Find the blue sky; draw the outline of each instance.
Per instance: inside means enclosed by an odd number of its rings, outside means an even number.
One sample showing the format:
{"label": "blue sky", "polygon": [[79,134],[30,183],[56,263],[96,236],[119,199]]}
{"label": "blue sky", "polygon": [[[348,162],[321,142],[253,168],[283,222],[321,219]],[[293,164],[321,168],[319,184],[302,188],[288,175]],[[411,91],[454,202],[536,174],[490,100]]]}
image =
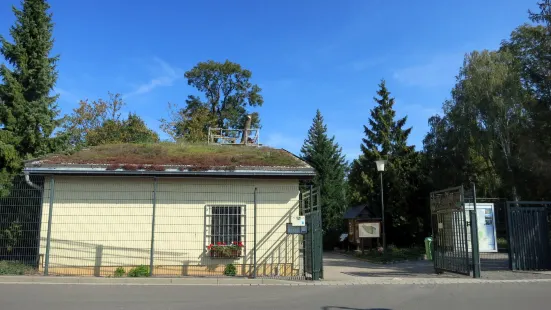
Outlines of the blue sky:
{"label": "blue sky", "polygon": [[[107,91],[124,94],[127,102],[127,112],[137,112],[151,128],[158,130],[160,118],[168,116],[167,102],[182,105],[187,95],[194,92],[186,83],[183,73],[198,62],[209,60],[237,62],[254,73],[251,81],[261,86],[265,102],[259,110],[262,119],[261,142],[298,153],[317,108],[324,115],[330,134],[334,135],[349,159],[356,158],[379,81],[384,78],[396,101],[396,109],[399,116],[408,115],[408,125],[414,127],[409,141],[419,148],[426,132],[428,118],[439,111],[442,103],[448,96],[465,53],[477,49],[494,49],[517,26],[528,21],[527,10],[536,8],[536,0],[478,0],[444,1],[440,0],[398,1],[371,0],[341,1],[281,0],[277,1],[247,0],[180,1],[174,0],[96,0],[92,1],[50,0],[55,24],[55,52],[61,55],[56,91],[61,95],[59,105],[64,113],[69,113],[80,99],[107,98]],[[6,36],[14,18],[8,3],[18,4],[18,0],[2,0],[0,6],[0,33]]]}

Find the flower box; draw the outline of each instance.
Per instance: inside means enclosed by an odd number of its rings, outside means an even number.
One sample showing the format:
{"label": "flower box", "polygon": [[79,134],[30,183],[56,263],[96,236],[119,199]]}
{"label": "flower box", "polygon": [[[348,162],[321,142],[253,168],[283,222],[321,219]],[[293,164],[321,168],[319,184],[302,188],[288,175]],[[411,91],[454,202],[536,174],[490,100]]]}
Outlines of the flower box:
{"label": "flower box", "polygon": [[217,245],[212,244],[207,247],[211,258],[236,258],[241,257],[242,253],[243,243],[241,242],[233,242],[232,244],[228,245],[220,243],[216,244]]}

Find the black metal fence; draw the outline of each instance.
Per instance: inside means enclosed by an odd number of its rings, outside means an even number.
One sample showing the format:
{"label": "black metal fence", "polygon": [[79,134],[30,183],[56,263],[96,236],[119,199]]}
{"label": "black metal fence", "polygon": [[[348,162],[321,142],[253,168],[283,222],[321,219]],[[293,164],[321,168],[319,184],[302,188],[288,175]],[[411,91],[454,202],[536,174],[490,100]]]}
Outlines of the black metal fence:
{"label": "black metal fence", "polygon": [[321,240],[321,230],[309,229],[312,234],[307,238],[299,234],[287,234],[287,225],[297,216],[310,214],[311,210],[319,210],[318,199],[308,201],[308,210],[304,209],[298,182],[293,180],[227,179],[121,177],[31,176],[28,181],[22,176],[16,179],[8,196],[0,198],[0,262],[13,273],[38,273],[48,275],[111,276],[225,276],[311,278],[314,272],[306,270],[304,262],[309,255],[319,255],[311,250],[305,251],[305,240]]}
{"label": "black metal fence", "polygon": [[513,270],[551,270],[551,202],[520,201],[518,202],[508,202],[507,206],[509,217],[508,223],[509,231],[509,238],[510,268]]}
{"label": "black metal fence", "polygon": [[434,242],[434,265],[437,272],[446,271],[478,277],[485,272],[511,270],[551,270],[551,202],[539,201],[521,201],[513,202],[495,198],[476,198],[474,184],[472,189],[465,190],[462,186],[431,193],[431,207]]}

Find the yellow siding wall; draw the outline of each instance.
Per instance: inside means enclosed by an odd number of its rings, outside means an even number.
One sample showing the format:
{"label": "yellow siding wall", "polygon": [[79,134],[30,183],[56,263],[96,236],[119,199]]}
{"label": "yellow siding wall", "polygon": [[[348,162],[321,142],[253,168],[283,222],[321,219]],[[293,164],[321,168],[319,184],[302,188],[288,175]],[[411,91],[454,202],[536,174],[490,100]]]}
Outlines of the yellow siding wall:
{"label": "yellow siding wall", "polygon": [[[299,252],[300,236],[286,234],[286,223],[290,222],[291,216],[299,215],[299,189],[297,180],[284,180],[159,178],[157,182],[154,246],[154,273],[158,275],[217,275],[223,272],[225,264],[232,263],[238,267],[238,274],[246,275],[251,272],[253,263],[254,213],[254,189],[257,188],[257,250],[258,274],[263,275],[298,275],[300,266]],[[149,264],[151,240],[154,183],[152,178],[93,177],[65,177],[55,176],[54,199],[51,229],[51,245],[49,267],[50,274],[112,275],[115,268]],[[205,248],[211,242],[205,238],[205,205],[244,205],[246,226],[244,257],[232,259],[212,259]],[[49,204],[48,199],[44,199],[42,219],[40,252],[43,256],[46,251]],[[46,180],[44,197],[49,197],[50,180]]]}

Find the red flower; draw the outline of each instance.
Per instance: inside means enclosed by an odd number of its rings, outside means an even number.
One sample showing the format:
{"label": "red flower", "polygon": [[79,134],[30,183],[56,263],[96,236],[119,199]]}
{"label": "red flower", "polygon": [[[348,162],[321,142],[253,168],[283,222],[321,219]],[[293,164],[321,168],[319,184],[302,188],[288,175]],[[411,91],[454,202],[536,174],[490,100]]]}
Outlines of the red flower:
{"label": "red flower", "polygon": [[239,247],[243,247],[244,246],[242,242],[240,241],[238,244]]}
{"label": "red flower", "polygon": [[219,246],[223,244],[221,242],[217,242],[217,246],[218,244]]}
{"label": "red flower", "polygon": [[213,246],[213,244],[211,244],[207,246],[208,250],[210,250]]}

